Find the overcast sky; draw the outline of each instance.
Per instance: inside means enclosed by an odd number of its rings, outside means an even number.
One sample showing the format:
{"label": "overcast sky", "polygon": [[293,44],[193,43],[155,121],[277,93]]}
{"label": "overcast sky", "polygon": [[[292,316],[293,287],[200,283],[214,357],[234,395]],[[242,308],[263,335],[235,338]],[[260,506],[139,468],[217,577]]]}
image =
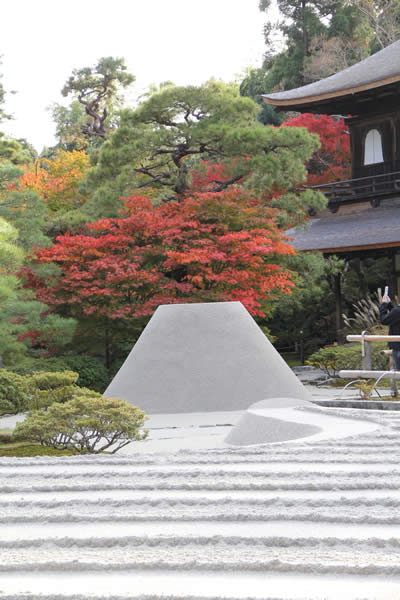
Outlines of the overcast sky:
{"label": "overcast sky", "polygon": [[6,109],[14,114],[15,120],[0,126],[2,130],[15,137],[26,137],[40,152],[44,145],[54,145],[54,125],[46,108],[54,102],[66,103],[60,91],[73,69],[92,65],[102,56],[123,57],[137,80],[130,92],[131,104],[149,84],[170,80],[178,84],[199,84],[212,77],[228,81],[234,80],[249,66],[260,66],[264,49],[262,29],[266,17],[258,9],[259,0],[111,0],[69,0],[63,3],[52,0],[5,0],[2,6],[2,29],[0,39],[0,53],[2,60],[3,85],[6,91],[15,90],[15,95],[7,95]]}

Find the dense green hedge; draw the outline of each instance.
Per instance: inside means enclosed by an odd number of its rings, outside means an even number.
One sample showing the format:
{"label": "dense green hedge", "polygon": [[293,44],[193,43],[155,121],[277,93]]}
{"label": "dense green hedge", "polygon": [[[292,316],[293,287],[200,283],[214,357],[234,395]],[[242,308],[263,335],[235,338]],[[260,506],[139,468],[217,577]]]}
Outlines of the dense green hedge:
{"label": "dense green hedge", "polygon": [[16,364],[6,366],[8,370],[13,372],[22,376],[29,375],[36,372],[61,372],[66,370],[70,370],[70,368],[62,358],[32,358],[26,357]]}
{"label": "dense green hedge", "polygon": [[103,392],[109,383],[110,377],[106,368],[100,360],[88,355],[66,355],[59,357],[33,359],[35,358],[26,358],[17,364],[8,367],[9,370],[20,375],[30,375],[34,373],[43,371],[52,372],[73,371],[79,374],[77,385],[81,387],[85,387],[96,391]]}
{"label": "dense green hedge", "polygon": [[[362,368],[361,343],[355,344],[347,344],[342,346],[334,345],[325,347],[312,354],[307,360],[307,364],[320,368],[329,376],[336,376],[339,370],[353,370]],[[372,353],[372,369],[377,370],[384,370],[389,368],[389,362],[387,357],[381,354],[382,350],[387,349],[387,345],[384,343],[371,344]]]}
{"label": "dense green hedge", "polygon": [[102,393],[106,388],[110,381],[110,377],[106,368],[100,360],[88,355],[71,355],[63,358],[70,370],[77,372],[79,376],[77,383],[78,386],[88,388]]}

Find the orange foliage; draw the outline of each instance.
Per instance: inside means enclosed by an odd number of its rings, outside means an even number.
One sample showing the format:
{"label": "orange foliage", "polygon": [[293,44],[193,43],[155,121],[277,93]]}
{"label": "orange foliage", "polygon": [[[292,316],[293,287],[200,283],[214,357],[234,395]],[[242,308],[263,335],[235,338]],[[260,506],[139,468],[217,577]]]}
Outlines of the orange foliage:
{"label": "orange foliage", "polygon": [[31,166],[25,168],[25,173],[19,178],[19,187],[34,191],[40,195],[45,201],[49,209],[55,212],[68,210],[81,205],[88,199],[78,191],[79,183],[85,175],[89,168],[89,159],[85,151],[66,151],[62,150],[57,153],[55,158],[51,160],[47,159],[40,159]]}

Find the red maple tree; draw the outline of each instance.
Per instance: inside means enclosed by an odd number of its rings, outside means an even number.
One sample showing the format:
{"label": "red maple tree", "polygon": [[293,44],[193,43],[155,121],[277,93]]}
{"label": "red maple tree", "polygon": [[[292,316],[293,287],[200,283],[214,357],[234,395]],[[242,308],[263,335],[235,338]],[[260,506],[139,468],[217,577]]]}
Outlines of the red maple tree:
{"label": "red maple tree", "polygon": [[72,316],[122,321],[151,314],[158,305],[171,303],[240,300],[253,315],[264,316],[270,301],[278,297],[280,293],[289,293],[293,286],[290,273],[279,265],[281,255],[294,253],[284,233],[278,229],[274,219],[275,211],[242,190],[230,188],[224,192],[199,194],[180,202],[168,203],[154,207],[147,198],[135,196],[125,200],[126,209],[121,218],[100,220],[89,225],[89,235],[65,235],[58,237],[52,248],[36,249],[35,258],[36,263],[56,263],[59,268],[59,275],[43,279],[31,272],[27,272],[27,286],[35,289],[38,298],[50,306]]}
{"label": "red maple tree", "polygon": [[316,115],[309,113],[305,113],[290,119],[281,125],[287,127],[305,127],[311,133],[315,133],[319,135],[321,144],[320,148],[312,157],[307,165],[308,175],[306,185],[313,186],[348,179],[351,175],[350,137],[345,123],[343,119],[335,119],[328,115]]}

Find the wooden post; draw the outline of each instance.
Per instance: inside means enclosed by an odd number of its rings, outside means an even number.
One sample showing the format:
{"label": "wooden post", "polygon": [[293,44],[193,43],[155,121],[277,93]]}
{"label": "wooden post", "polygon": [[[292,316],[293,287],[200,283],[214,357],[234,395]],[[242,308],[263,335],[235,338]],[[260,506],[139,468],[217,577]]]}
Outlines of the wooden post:
{"label": "wooden post", "polygon": [[372,368],[371,343],[364,340],[364,351],[362,357],[362,369],[365,370],[371,370]]}
{"label": "wooden post", "polygon": [[[398,392],[397,381],[394,377],[391,380],[391,396],[397,398],[398,396]],[[395,368],[394,359],[392,354],[390,354],[389,359],[390,370],[395,370]]]}
{"label": "wooden post", "polygon": [[341,274],[337,272],[334,276],[335,304],[336,302],[336,328],[337,344],[343,344],[345,340],[344,336],[344,332],[342,312],[342,307],[341,284]]}

